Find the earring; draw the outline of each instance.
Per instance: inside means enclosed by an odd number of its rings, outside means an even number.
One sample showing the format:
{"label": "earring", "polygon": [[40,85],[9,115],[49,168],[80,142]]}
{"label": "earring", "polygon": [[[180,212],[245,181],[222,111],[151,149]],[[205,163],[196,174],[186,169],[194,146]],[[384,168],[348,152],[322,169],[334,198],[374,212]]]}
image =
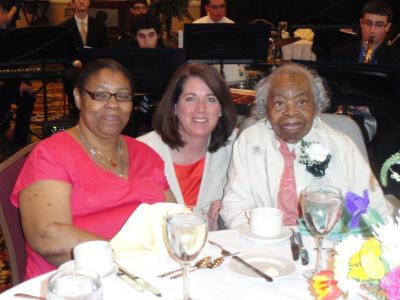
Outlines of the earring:
{"label": "earring", "polygon": [[174,108],[174,114],[177,115],[177,107],[175,103]]}
{"label": "earring", "polygon": [[219,112],[219,115],[217,116],[221,117],[222,116],[222,112]]}

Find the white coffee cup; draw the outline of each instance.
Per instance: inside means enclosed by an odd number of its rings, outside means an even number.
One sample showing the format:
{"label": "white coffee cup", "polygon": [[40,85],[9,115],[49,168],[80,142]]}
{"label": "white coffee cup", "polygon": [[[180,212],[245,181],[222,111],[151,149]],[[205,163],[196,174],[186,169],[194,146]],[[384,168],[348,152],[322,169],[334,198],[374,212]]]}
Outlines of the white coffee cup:
{"label": "white coffee cup", "polygon": [[91,269],[97,272],[101,277],[105,277],[111,274],[115,271],[115,267],[114,263],[113,252],[111,246],[109,242],[100,240],[90,241],[82,243],[74,247],[73,251],[74,263],[77,268],[84,268]]}
{"label": "white coffee cup", "polygon": [[282,211],[276,208],[270,207],[259,207],[246,211],[246,215],[249,220],[250,233],[257,237],[268,238],[278,237],[282,233],[283,213]]}

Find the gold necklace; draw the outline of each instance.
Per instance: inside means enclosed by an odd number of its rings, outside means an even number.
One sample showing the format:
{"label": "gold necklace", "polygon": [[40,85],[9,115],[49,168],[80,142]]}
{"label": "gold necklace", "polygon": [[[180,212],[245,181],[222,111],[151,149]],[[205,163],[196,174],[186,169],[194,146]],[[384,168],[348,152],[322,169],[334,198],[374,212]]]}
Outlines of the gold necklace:
{"label": "gold necklace", "polygon": [[[83,134],[77,124],[76,129],[78,134],[83,143],[84,144],[93,160],[97,163],[113,173],[114,174],[119,177],[123,177],[123,167],[122,158],[123,150],[120,141],[118,140],[116,149],[113,155],[109,158],[105,157],[105,155],[99,150],[94,147],[87,139]],[[119,166],[113,159],[117,155],[119,159]]]}

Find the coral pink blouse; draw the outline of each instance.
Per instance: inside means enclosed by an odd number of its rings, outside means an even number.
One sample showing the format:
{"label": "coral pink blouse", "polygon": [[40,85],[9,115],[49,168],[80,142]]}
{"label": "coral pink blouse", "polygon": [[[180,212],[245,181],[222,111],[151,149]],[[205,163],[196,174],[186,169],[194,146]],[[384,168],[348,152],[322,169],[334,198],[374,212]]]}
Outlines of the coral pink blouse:
{"label": "coral pink blouse", "polygon": [[[145,144],[127,136],[123,137],[128,149],[129,157],[129,172],[128,179],[121,178],[112,173],[101,168],[96,164],[77,141],[67,132],[60,132],[41,142],[35,147],[26,162],[17,180],[10,199],[15,206],[19,206],[18,199],[19,193],[28,186],[41,180],[53,180],[65,182],[71,185],[72,189],[71,200],[72,217],[74,226],[98,235],[109,241],[117,233],[136,208],[142,203],[154,203],[164,201],[164,191],[168,189],[168,184],[164,174],[164,164],[158,154]],[[56,268],[45,260],[42,256],[31,249],[28,242],[26,246],[27,254],[26,279],[45,273]]]}

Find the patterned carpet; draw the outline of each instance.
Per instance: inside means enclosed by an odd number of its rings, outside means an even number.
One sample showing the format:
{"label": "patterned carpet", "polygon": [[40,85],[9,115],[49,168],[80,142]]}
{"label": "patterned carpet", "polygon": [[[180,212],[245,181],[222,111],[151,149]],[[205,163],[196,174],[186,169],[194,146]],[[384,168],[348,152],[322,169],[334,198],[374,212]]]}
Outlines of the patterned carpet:
{"label": "patterned carpet", "polygon": [[[67,102],[63,95],[63,87],[61,83],[49,83],[47,86],[48,118],[49,121],[57,120],[65,116],[68,111],[67,106]],[[40,81],[34,81],[33,83],[34,90],[37,91],[34,111],[31,120],[32,141],[36,141],[43,136],[42,131],[42,126],[44,119],[44,104],[43,89],[40,89],[42,85]],[[3,236],[0,229],[0,293],[12,286],[8,252]],[[14,125],[12,122],[8,134],[12,134]],[[2,157],[5,158],[12,153],[3,153]],[[0,141],[4,145],[5,141]]]}

